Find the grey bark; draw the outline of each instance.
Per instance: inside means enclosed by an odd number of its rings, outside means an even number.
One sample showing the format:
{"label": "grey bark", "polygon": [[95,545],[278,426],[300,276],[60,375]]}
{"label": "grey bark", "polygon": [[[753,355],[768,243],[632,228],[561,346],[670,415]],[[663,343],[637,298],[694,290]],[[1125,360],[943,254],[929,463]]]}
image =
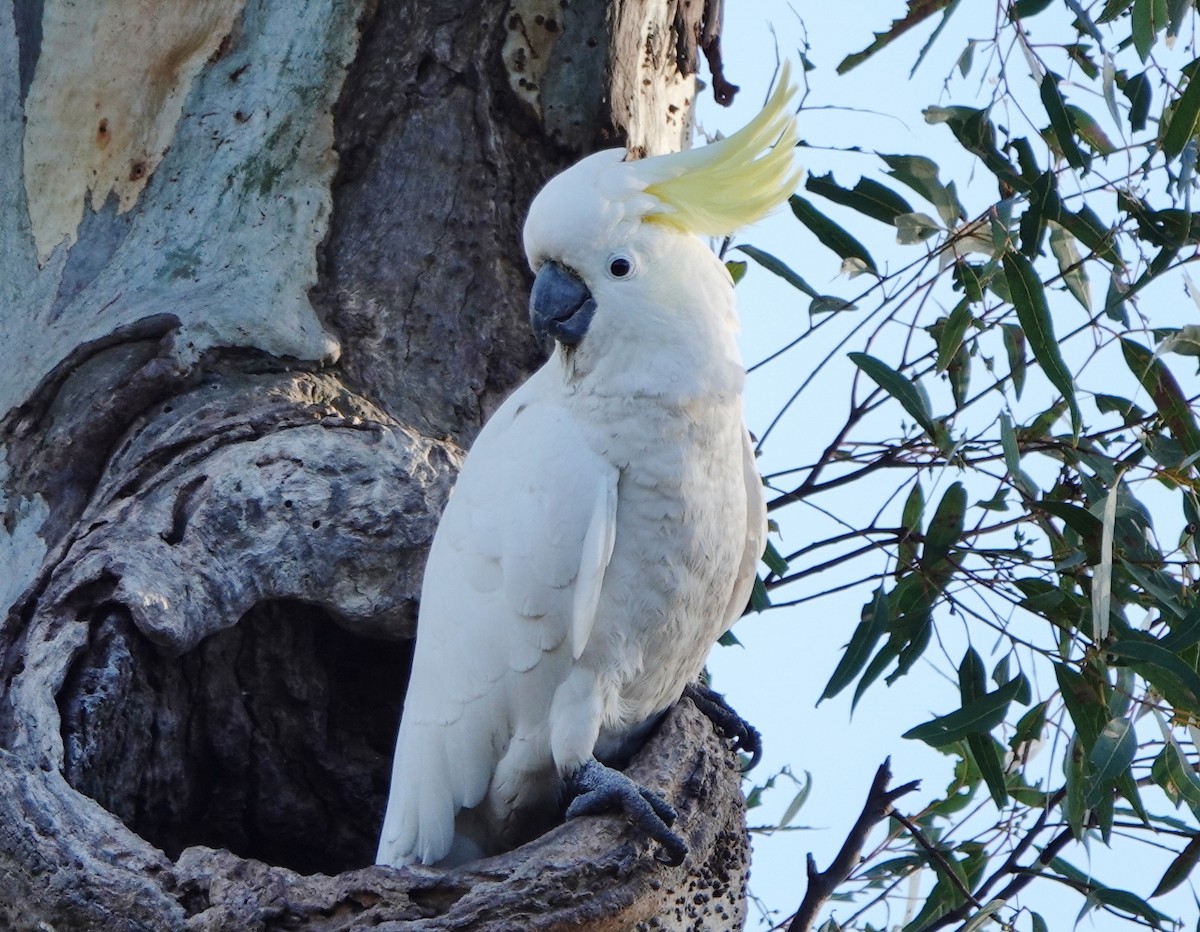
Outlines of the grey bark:
{"label": "grey bark", "polygon": [[510,853],[453,871],[370,867],[407,675],[423,559],[464,448],[493,407],[540,359],[524,320],[528,281],[518,236],[526,205],[546,178],[585,152],[614,143],[652,152],[685,141],[701,8],[687,2],[379,2],[215,0],[190,19],[130,28],[155,5],[129,0],[81,6],[58,0],[0,3],[0,390],[0,611],[0,924],[15,929],[270,929],[735,928],[742,923],[747,850],[733,756],[689,704],[674,710],[632,768],[676,803],[692,855],[672,869],[618,819],[581,819]]}

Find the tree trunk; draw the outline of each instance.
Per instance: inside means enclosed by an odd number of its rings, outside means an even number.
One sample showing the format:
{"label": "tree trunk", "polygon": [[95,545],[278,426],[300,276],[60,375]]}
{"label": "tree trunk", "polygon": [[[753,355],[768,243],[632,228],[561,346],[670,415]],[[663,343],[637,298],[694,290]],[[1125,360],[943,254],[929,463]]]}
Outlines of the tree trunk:
{"label": "tree trunk", "polygon": [[0,392],[0,567],[0,921],[13,929],[347,929],[396,921],[424,929],[729,929],[742,925],[747,854],[742,803],[731,755],[689,704],[674,709],[630,769],[677,804],[692,854],[678,869],[656,862],[651,846],[617,819],[579,819],[515,851],[451,871],[371,867],[408,670],[423,559],[464,448],[502,397],[540,361],[524,318],[528,280],[518,236],[526,205],[547,177],[597,146],[623,144],[651,153],[687,142],[697,39],[704,24],[699,0],[518,0],[507,7],[460,1],[212,0],[175,6],[144,0],[19,0],[0,6]]}

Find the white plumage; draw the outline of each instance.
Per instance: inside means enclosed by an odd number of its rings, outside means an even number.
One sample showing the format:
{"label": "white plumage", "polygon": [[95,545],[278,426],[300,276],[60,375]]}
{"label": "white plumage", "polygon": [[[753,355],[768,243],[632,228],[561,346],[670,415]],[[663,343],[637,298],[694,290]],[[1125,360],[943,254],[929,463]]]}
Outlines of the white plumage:
{"label": "white plumage", "polygon": [[[723,265],[694,232],[717,233],[756,219],[788,196],[797,179],[790,152],[795,140],[786,78],[762,115],[736,136],[700,150],[631,163],[617,150],[592,155],[550,182],[532,204],[525,230],[526,254],[537,275],[531,311],[536,326],[557,338],[553,355],[489,420],[470,451],[434,539],[425,573],[414,661],[396,748],[391,788],[377,861],[384,864],[460,862],[528,840],[560,818],[564,782],[595,760],[621,762],[702,668],[709,647],[745,610],[765,539],[763,492],[742,418],[743,367],[734,341],[737,329],[732,283]],[[748,187],[744,199],[724,194],[697,211],[698,191],[740,182]]]}

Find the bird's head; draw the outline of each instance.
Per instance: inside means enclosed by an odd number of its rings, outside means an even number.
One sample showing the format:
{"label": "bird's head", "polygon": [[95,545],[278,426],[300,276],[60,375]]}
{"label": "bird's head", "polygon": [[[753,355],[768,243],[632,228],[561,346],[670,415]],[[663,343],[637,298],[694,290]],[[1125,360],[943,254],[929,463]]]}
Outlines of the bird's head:
{"label": "bird's head", "polygon": [[[653,340],[656,318],[702,312],[697,303],[712,302],[714,290],[722,292],[715,305],[732,308],[729,276],[698,236],[720,236],[758,220],[785,201],[797,185],[801,174],[793,157],[798,135],[792,105],[796,92],[785,63],[778,85],[762,111],[748,125],[729,137],[696,149],[629,162],[623,149],[609,150],[591,155],[552,179],[534,199],[523,231],[526,254],[536,277],[529,306],[533,327],[543,341],[552,338],[567,349],[594,342],[614,326],[624,333]],[[629,327],[611,318],[638,315],[642,326]]]}

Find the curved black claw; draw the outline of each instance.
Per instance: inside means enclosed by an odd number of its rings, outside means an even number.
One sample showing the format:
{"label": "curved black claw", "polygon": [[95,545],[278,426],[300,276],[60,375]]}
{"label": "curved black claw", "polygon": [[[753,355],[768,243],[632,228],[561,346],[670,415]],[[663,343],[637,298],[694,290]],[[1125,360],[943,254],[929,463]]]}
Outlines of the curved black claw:
{"label": "curved black claw", "polygon": [[567,791],[575,797],[566,810],[567,819],[619,809],[644,832],[663,846],[665,857],[659,858],[670,865],[679,865],[689,851],[687,845],[681,837],[670,830],[677,817],[676,810],[656,793],[636,783],[622,773],[607,767],[593,759],[582,765],[567,778]]}
{"label": "curved black claw", "polygon": [[683,695],[691,700],[702,713],[711,720],[715,727],[727,738],[733,742],[734,748],[751,756],[749,762],[743,769],[744,772],[752,769],[760,762],[762,755],[762,741],[760,733],[733,710],[722,696],[702,683],[692,683],[685,687]]}

